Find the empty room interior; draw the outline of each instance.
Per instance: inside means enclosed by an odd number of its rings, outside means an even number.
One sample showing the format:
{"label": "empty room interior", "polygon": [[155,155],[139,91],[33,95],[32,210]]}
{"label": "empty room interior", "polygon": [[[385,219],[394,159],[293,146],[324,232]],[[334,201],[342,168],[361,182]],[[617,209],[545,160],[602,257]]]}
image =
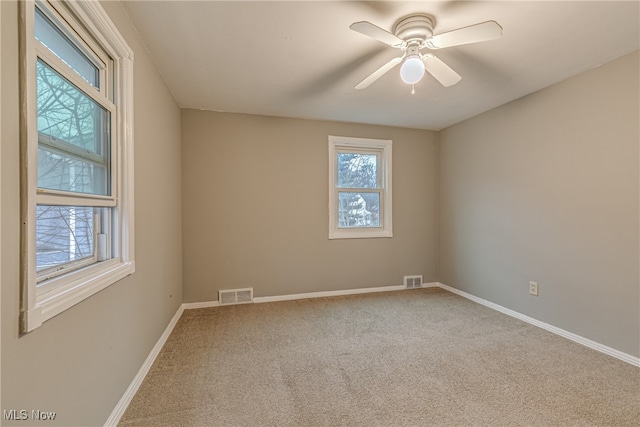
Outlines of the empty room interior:
{"label": "empty room interior", "polygon": [[389,2],[327,1],[0,1],[0,156],[1,393],[2,425],[121,426],[146,425],[410,426],[423,425],[638,425],[640,413],[640,1]]}

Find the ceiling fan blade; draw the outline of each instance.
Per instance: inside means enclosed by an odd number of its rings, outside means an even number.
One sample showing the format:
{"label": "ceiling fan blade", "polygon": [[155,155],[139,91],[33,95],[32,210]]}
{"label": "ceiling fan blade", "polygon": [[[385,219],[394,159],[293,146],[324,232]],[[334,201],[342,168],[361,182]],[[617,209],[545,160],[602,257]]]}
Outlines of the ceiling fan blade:
{"label": "ceiling fan blade", "polygon": [[375,71],[356,85],[355,89],[359,90],[367,88],[370,85],[400,63],[404,57],[399,57],[391,60]]}
{"label": "ceiling fan blade", "polygon": [[403,40],[391,33],[366,21],[352,23],[349,28],[364,35],[368,36],[393,47],[401,47],[405,43]]}
{"label": "ceiling fan blade", "polygon": [[486,21],[481,23],[454,30],[434,36],[426,40],[425,45],[430,49],[437,49],[485,41],[497,39],[502,35],[502,28],[496,21]]}
{"label": "ceiling fan blade", "polygon": [[425,70],[428,72],[445,87],[452,86],[461,80],[461,76],[457,73],[441,60],[431,54],[424,54],[422,58],[425,65]]}

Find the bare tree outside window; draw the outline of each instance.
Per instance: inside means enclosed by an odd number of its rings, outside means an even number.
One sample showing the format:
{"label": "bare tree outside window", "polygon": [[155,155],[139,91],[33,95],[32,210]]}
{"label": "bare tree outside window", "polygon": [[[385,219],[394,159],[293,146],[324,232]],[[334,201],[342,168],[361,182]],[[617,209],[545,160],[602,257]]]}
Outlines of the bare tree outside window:
{"label": "bare tree outside window", "polygon": [[[38,153],[38,188],[70,192],[103,195],[109,194],[108,176],[109,170],[108,141],[103,140],[108,134],[109,114],[88,96],[39,59],[36,66],[37,76],[37,120],[39,136]],[[38,205],[36,209],[36,270],[40,271],[88,257],[94,255],[95,212],[93,207],[71,206],[48,206]]]}
{"label": "bare tree outside window", "polygon": [[49,189],[101,195],[108,195],[108,151],[105,146],[108,141],[102,141],[108,129],[109,114],[94,101],[41,61],[37,62],[37,97],[39,144],[38,149],[38,187]]}
{"label": "bare tree outside window", "polygon": [[379,187],[378,158],[377,154],[359,153],[344,153],[340,152],[337,160],[338,180],[337,184],[338,188],[349,189],[349,191],[338,191],[338,227],[378,227],[380,223],[380,196],[378,192],[359,191],[355,189],[375,189]]}
{"label": "bare tree outside window", "polygon": [[94,217],[93,208],[87,207],[55,206],[49,206],[37,205],[36,237],[36,270],[39,271],[82,259],[94,255],[94,235],[93,231]]}

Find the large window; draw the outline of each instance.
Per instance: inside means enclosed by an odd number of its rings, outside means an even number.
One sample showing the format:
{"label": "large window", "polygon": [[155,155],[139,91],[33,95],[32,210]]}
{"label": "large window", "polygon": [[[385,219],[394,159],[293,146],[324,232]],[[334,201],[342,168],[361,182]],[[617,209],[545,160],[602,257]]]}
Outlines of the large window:
{"label": "large window", "polygon": [[30,332],[43,322],[134,271],[133,255],[132,90],[132,53],[98,2],[42,1],[21,1],[21,94],[23,110],[22,119],[22,294],[21,328],[23,332]]}
{"label": "large window", "polygon": [[329,239],[350,238],[392,237],[391,166],[392,141],[329,136]]}

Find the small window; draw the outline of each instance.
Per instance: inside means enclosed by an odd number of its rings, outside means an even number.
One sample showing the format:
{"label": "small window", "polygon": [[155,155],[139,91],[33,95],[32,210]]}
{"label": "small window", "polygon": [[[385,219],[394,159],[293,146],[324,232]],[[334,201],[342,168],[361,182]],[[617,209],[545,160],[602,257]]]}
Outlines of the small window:
{"label": "small window", "polygon": [[392,237],[391,167],[391,157],[392,141],[345,137],[329,136],[329,239],[348,238]]}
{"label": "small window", "polygon": [[25,114],[21,117],[23,181],[21,196],[23,220],[22,239],[21,332],[30,332],[45,321],[133,272],[133,193],[132,96],[132,52],[98,2],[54,1],[39,0],[21,2],[21,36],[24,48],[21,53],[21,100]]}

